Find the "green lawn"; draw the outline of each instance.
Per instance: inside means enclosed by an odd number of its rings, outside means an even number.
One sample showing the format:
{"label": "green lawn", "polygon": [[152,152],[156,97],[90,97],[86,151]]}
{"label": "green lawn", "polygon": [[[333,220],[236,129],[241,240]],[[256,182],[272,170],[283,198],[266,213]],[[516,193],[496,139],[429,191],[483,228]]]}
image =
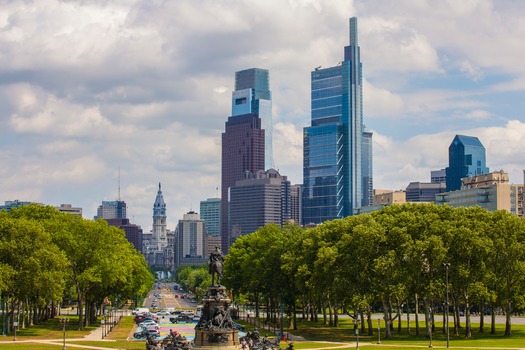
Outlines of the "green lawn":
{"label": "green lawn", "polygon": [[[513,337],[504,337],[504,324],[497,325],[495,335],[489,334],[490,328],[486,323],[485,333],[478,333],[479,324],[472,323],[472,339],[466,339],[464,335],[464,328],[459,329],[459,335],[453,335],[451,327],[450,340],[450,346],[454,348],[465,347],[476,347],[525,348],[525,325],[513,325],[512,328]],[[315,341],[355,342],[356,338],[353,332],[353,325],[349,319],[340,319],[341,326],[336,328],[326,326],[321,323],[303,322],[298,324],[299,330],[289,332],[302,337],[308,340]],[[415,331],[414,322],[411,323],[411,335],[407,335],[406,322],[402,323],[401,335],[397,333],[397,321],[396,328],[392,333],[392,339],[386,341],[384,327],[381,331],[381,341],[383,345],[401,345],[403,349],[413,347],[430,346],[430,340],[423,335],[417,336],[414,335]],[[436,333],[433,334],[432,345],[436,347],[446,347],[446,335],[441,332],[441,323],[436,322]],[[370,336],[361,334],[359,338],[361,342],[376,344],[378,340],[377,329],[374,329],[374,335]],[[425,333],[424,322],[420,322],[420,332]],[[381,346],[371,346],[367,345],[365,348],[370,349],[380,348]]]}

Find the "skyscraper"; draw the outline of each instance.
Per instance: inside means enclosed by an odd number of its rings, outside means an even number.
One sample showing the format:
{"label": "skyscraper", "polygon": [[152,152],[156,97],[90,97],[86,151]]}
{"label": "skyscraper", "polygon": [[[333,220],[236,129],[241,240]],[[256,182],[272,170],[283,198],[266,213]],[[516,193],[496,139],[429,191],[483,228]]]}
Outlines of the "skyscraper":
{"label": "skyscraper", "polygon": [[283,226],[285,222],[291,220],[291,186],[286,176],[282,176],[274,169],[270,169],[266,171],[246,172],[243,180],[239,180],[230,189],[230,228],[232,241],[242,235],[248,234],[267,224],[272,223]]}
{"label": "skyscraper", "polygon": [[201,265],[207,262],[208,258],[206,254],[206,243],[205,224],[198,214],[193,211],[191,211],[183,215],[183,219],[179,220],[175,235],[176,248],[175,259],[175,268],[184,265]]}
{"label": "skyscraper", "polygon": [[106,219],[112,219],[117,218],[122,219],[127,218],[127,206],[125,202],[120,200],[114,201],[102,201],[102,203],[97,209],[97,216],[95,216],[95,219],[101,218]]}
{"label": "skyscraper", "polygon": [[220,208],[221,198],[209,198],[205,201],[200,201],[200,216],[204,221],[206,225],[206,233],[215,236],[220,236]]}
{"label": "skyscraper", "polygon": [[[265,169],[265,131],[262,127],[262,119],[260,115],[263,106],[267,106],[267,101],[264,97],[269,97],[269,90],[260,90],[261,84],[267,87],[268,72],[264,70],[252,69],[236,73],[236,89],[232,95],[232,115],[225,124],[225,131],[222,135],[221,184],[221,247],[224,253],[227,253],[231,240],[231,234],[229,230],[228,214],[229,192],[230,187],[234,185],[236,181],[243,179],[245,171],[253,172]],[[258,94],[262,91],[268,94]],[[266,84],[264,81],[266,75]]]}
{"label": "skyscraper", "polygon": [[264,69],[257,68],[253,68],[235,72],[235,90],[232,94],[232,116],[254,113],[258,115],[261,120],[261,128],[265,130],[265,163],[264,170],[269,169],[274,167],[273,156],[272,137],[273,133],[272,110],[272,106],[271,93],[269,89],[269,71]]}
{"label": "skyscraper", "polygon": [[304,128],[303,209],[303,224],[316,224],[336,218],[340,218],[352,215],[353,209],[371,201],[372,175],[372,133],[364,132],[362,102],[362,65],[360,59],[360,49],[358,45],[357,18],[353,17],[350,21],[350,45],[344,48],[344,59],[338,66],[322,69],[318,67],[311,74],[311,126]]}
{"label": "skyscraper", "polygon": [[489,173],[489,169],[486,165],[485,149],[478,138],[476,137],[460,135],[456,135],[449,147],[449,165],[446,169],[446,192],[460,190],[462,185],[462,178],[471,177],[477,175]]}

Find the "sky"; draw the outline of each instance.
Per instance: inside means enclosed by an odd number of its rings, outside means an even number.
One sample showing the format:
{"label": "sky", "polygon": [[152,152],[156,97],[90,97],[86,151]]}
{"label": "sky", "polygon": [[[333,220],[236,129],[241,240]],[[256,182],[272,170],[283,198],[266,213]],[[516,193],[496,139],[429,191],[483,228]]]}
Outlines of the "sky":
{"label": "sky", "polygon": [[316,67],[334,67],[343,57],[343,47],[349,44],[349,17],[357,16],[363,70],[364,124],[373,134],[374,188],[400,190],[413,181],[430,182],[430,172],[448,166],[448,147],[456,134],[478,137],[487,150],[487,165],[491,171],[503,170],[509,173],[511,183],[523,183],[525,152],[525,1],[512,0],[217,0],[31,0],[20,1],[0,0],[0,202],[15,200],[38,202],[57,206],[66,203],[83,208],[83,218],[92,219],[101,201],[118,199],[120,177],[120,198],[127,203],[129,219],[149,231],[152,225],[152,208],[160,181],[167,208],[168,229],[174,230],[179,219],[190,210],[199,211],[199,201],[218,196],[220,183],[221,134],[230,112],[235,71],[256,67],[269,70],[273,104],[275,167],[293,183],[302,183],[302,129],[310,124],[310,73]]}

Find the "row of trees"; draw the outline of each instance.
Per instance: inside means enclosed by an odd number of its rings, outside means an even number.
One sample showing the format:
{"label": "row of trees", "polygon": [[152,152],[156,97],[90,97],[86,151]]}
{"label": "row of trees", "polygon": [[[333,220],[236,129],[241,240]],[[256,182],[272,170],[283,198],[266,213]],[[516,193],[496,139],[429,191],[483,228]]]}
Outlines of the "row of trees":
{"label": "row of trees", "polygon": [[[342,310],[356,319],[361,319],[362,332],[373,333],[371,313],[374,307],[382,309],[389,339],[396,319],[399,333],[401,330],[401,315],[404,310],[416,311],[416,335],[420,333],[418,318],[419,310],[425,313],[427,336],[434,330],[434,312],[444,309],[446,297],[446,276],[448,267],[450,306],[451,313],[454,317],[454,333],[459,334],[460,314],[466,314],[465,337],[472,337],[470,317],[474,305],[482,314],[486,310],[492,310],[491,332],[495,332],[495,310],[501,308],[507,316],[505,334],[511,336],[511,313],[525,307],[525,221],[505,211],[489,212],[480,208],[454,208],[429,204],[410,204],[386,206],[381,211],[327,222],[315,228],[304,229],[295,225],[288,225],[282,228],[274,225],[268,225],[251,234],[238,238],[230,248],[226,258],[224,283],[234,291],[234,295],[247,294],[255,302],[257,311],[261,302],[267,306],[268,318],[276,318],[281,302],[285,305],[295,330],[298,307],[306,319],[317,320],[318,312],[322,312],[326,323],[338,326],[338,313]],[[481,317],[480,332],[484,332],[484,318]]]}
{"label": "row of trees", "polygon": [[208,267],[206,263],[205,265],[198,266],[180,266],[177,270],[175,278],[178,283],[179,283],[183,290],[190,291],[195,294],[195,295],[199,300],[206,295],[208,288],[211,284],[211,276],[208,271]]}
{"label": "row of trees", "polygon": [[4,311],[11,326],[15,320],[23,326],[39,323],[55,315],[56,306],[68,299],[78,300],[79,322],[79,329],[91,324],[100,312],[105,299],[114,300],[137,300],[152,288],[154,277],[144,258],[127,240],[123,231],[117,228],[108,226],[107,222],[101,219],[96,221],[85,220],[78,216],[62,213],[52,207],[33,204],[7,212],[0,212],[0,289]]}

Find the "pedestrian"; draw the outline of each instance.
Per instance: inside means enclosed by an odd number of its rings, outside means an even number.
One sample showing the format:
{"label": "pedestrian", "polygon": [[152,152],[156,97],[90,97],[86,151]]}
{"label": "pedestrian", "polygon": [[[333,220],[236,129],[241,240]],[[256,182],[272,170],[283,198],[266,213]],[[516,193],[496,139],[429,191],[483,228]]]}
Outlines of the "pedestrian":
{"label": "pedestrian", "polygon": [[249,341],[249,348],[252,349],[254,345],[254,342],[252,338],[250,338]]}
{"label": "pedestrian", "polygon": [[245,350],[247,345],[245,338],[243,337],[241,341],[241,346],[243,350]]}

